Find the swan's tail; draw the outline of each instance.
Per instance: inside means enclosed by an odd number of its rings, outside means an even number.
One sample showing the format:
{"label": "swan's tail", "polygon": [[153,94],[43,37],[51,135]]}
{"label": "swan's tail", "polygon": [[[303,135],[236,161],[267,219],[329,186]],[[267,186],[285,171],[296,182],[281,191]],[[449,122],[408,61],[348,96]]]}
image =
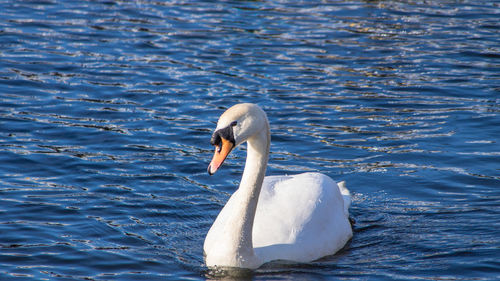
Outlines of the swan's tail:
{"label": "swan's tail", "polygon": [[346,188],[345,183],[345,181],[342,181],[338,183],[338,186],[343,198],[344,204],[344,212],[347,217],[349,217],[349,213],[348,208],[350,207],[351,203],[351,196],[350,191]]}

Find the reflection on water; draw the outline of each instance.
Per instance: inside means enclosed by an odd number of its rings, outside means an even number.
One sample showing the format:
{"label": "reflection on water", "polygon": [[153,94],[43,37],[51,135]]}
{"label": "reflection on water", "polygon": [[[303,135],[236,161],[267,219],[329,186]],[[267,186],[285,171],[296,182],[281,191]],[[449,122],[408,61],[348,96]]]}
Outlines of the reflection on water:
{"label": "reflection on water", "polygon": [[305,3],[267,1],[221,2],[26,2],[0,1],[0,266],[8,277],[109,280],[116,279],[219,279],[203,265],[202,244],[209,226],[237,185],[244,164],[245,148],[234,151],[217,177],[208,177],[205,170],[213,150],[208,143],[217,118],[226,107],[239,102],[258,102],[266,111],[271,122],[272,142],[268,175],[320,171],[337,180],[346,180],[354,196],[351,212],[356,221],[354,239],[341,253],[309,264],[272,264],[237,279],[474,279],[494,279],[498,276],[499,174],[498,166],[500,42],[499,4],[485,1],[446,3],[435,1],[388,2],[380,1]]}

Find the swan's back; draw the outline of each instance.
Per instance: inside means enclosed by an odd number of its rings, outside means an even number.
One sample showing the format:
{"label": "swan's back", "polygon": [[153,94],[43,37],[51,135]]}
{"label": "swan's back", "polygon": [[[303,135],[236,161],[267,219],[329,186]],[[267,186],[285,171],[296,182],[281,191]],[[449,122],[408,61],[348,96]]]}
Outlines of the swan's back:
{"label": "swan's back", "polygon": [[266,261],[277,260],[290,260],[300,262],[308,262],[336,252],[352,237],[352,232],[348,218],[348,209],[350,202],[350,195],[343,182],[339,186],[328,176],[318,173],[306,173],[292,176],[273,176],[265,178],[261,192],[254,221],[253,234],[253,244],[257,255]]}

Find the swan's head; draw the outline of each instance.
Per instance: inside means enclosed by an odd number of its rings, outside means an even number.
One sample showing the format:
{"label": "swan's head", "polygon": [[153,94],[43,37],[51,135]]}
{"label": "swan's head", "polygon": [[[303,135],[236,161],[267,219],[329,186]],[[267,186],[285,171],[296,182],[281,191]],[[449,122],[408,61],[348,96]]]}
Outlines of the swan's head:
{"label": "swan's head", "polygon": [[265,113],[258,105],[247,103],[236,104],[225,111],[220,117],[218,121],[217,126],[211,138],[211,144],[215,146],[215,150],[214,155],[210,164],[208,167],[208,173],[211,175],[217,171],[233,148],[246,141],[256,135],[263,132],[268,133],[268,121]]}

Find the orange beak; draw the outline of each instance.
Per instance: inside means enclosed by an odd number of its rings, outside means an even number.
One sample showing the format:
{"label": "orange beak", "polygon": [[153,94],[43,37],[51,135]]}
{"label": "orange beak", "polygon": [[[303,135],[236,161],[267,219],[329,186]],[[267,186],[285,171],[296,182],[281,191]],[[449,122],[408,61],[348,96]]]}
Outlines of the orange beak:
{"label": "orange beak", "polygon": [[213,175],[219,168],[221,166],[228,155],[232,150],[234,146],[232,142],[227,140],[221,137],[221,141],[220,146],[216,146],[214,154],[212,160],[209,165],[207,170],[210,175]]}

